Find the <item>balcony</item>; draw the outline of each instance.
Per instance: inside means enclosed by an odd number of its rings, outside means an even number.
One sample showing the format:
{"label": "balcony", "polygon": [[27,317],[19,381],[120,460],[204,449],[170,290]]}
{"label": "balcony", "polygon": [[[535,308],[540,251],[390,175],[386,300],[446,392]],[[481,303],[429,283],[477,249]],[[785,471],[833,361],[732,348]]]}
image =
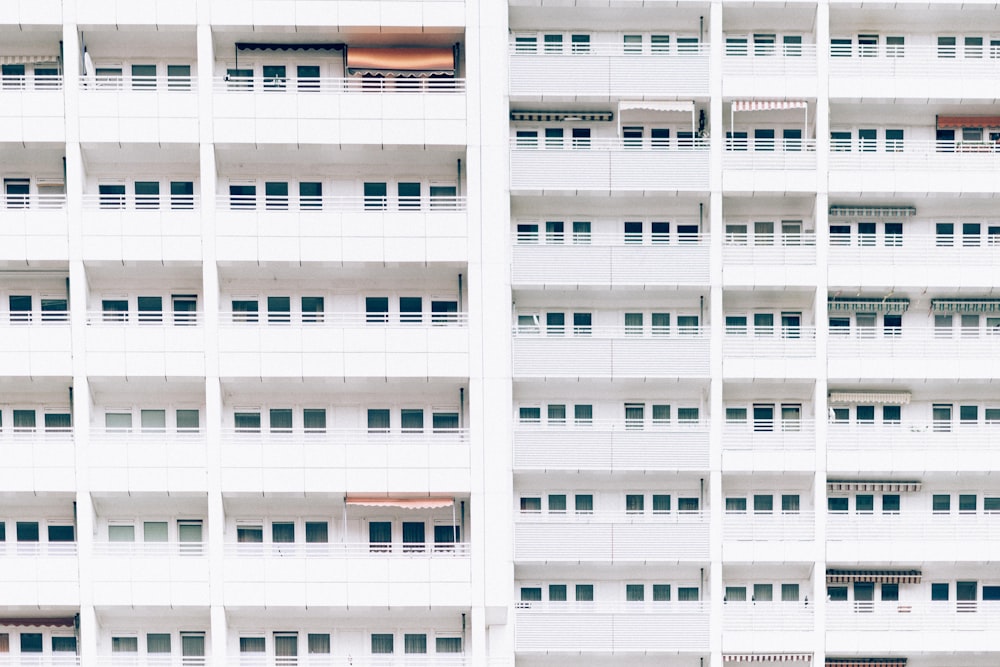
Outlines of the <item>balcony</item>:
{"label": "balcony", "polygon": [[745,327],[728,327],[723,342],[723,374],[730,378],[756,378],[807,379],[816,377],[816,327],[794,326],[785,326],[762,334],[760,329],[750,333]]}
{"label": "balcony", "polygon": [[[0,143],[10,143],[19,144],[37,142],[62,143],[66,141],[64,108],[63,79],[60,75],[38,76],[2,75],[0,79]],[[4,7],[0,8],[0,17],[8,11],[8,3],[4,3]],[[56,16],[61,16],[61,5],[51,12]],[[18,0],[13,1],[15,13],[18,9]],[[22,13],[35,14],[30,10],[24,9]],[[36,6],[40,4],[47,5],[52,3],[30,3]],[[43,22],[49,22],[52,18],[46,18]]]}
{"label": "balcony", "polygon": [[650,246],[623,240],[621,235],[572,235],[572,243],[564,242],[563,235],[549,236],[541,240],[538,234],[521,233],[514,236],[512,282],[515,287],[637,286],[705,285],[709,281],[707,236],[697,234],[685,235],[676,241],[659,243],[655,238]]}
{"label": "balcony", "polygon": [[[997,283],[1000,272],[1000,246],[993,237],[985,238],[947,234],[904,235],[884,238],[884,244],[876,245],[876,238],[871,235],[846,235],[832,234],[830,239],[828,279],[829,285],[842,286],[888,285],[939,286],[967,287],[974,285],[991,286]],[[986,221],[974,220],[973,224]],[[948,222],[964,222],[960,219]]]}
{"label": "balcony", "polygon": [[674,149],[652,148],[635,148],[616,138],[588,139],[584,144],[580,139],[574,147],[556,148],[527,143],[515,138],[510,144],[511,195],[574,194],[601,194],[645,192],[660,193],[707,191],[709,182],[709,156],[707,139],[688,140],[688,145]]}
{"label": "balcony", "polygon": [[915,329],[892,327],[884,329],[862,327],[850,332],[831,331],[828,343],[829,369],[830,378],[850,378],[879,379],[900,377],[926,379],[936,378],[991,379],[1000,374],[1000,335],[994,335],[992,330],[963,330],[956,335],[951,329],[938,331],[931,328]]}
{"label": "balcony", "polygon": [[617,604],[599,603],[553,603],[528,602],[519,604],[515,614],[515,651],[519,653],[616,654],[706,652],[709,644],[709,613],[706,606],[699,602],[641,602]]}
{"label": "balcony", "polygon": [[94,561],[93,599],[95,605],[128,607],[169,605],[173,607],[209,606],[209,565],[203,543],[133,542],[98,542],[93,545]]}
{"label": "balcony", "polygon": [[540,332],[530,327],[515,327],[513,342],[513,375],[517,378],[575,378],[580,377],[633,378],[662,377],[703,377],[708,374],[709,338],[707,330],[699,327],[684,327],[663,333],[636,335],[622,327],[590,327],[566,336]]}
{"label": "balcony", "polygon": [[723,633],[723,651],[809,651],[815,646],[814,631],[814,603],[794,601],[740,602],[729,601],[724,604],[722,621]]}
{"label": "balcony", "polygon": [[10,492],[35,492],[76,491],[75,449],[72,428],[26,429],[8,427],[0,430],[0,458],[4,463],[0,470],[0,487]]}
{"label": "balcony", "polygon": [[966,561],[985,562],[993,560],[1000,544],[1000,514],[898,514],[872,514],[852,515],[832,513],[827,516],[827,559],[831,561],[854,562],[866,560],[890,562],[903,562],[918,552],[922,561]]}
{"label": "balcony", "polygon": [[670,562],[708,559],[709,524],[708,517],[698,512],[684,512],[647,515],[606,513],[533,515],[521,513],[515,520],[515,560],[519,562],[557,562],[561,561],[606,563],[663,561]]}
{"label": "balcony", "polygon": [[[79,102],[80,140],[86,142],[151,143],[197,143],[199,139],[199,115],[197,87],[191,77],[181,76],[132,77],[127,81],[120,76],[83,76],[80,81],[81,88]],[[146,3],[115,2],[120,9],[126,5],[134,9],[143,4],[160,4],[164,0],[146,0]],[[127,23],[123,16],[113,16],[108,23],[115,24]],[[145,18],[142,23],[156,22],[150,20],[149,13],[138,13]],[[170,10],[176,17],[178,8],[170,2]]]}
{"label": "balcony", "polygon": [[416,201],[401,201],[391,198],[373,205],[371,198],[323,196],[306,202],[272,197],[244,197],[222,196],[217,201],[216,224],[217,251],[220,261],[269,262],[273,261],[326,262],[404,262],[421,263],[438,261],[465,262],[468,258],[468,217],[465,197],[429,197]]}
{"label": "balcony", "polygon": [[536,52],[534,47],[521,44],[510,44],[510,96],[512,100],[606,100],[615,98],[648,100],[658,98],[669,99],[709,95],[709,45],[654,45],[657,51],[643,53],[640,45],[638,52],[627,51],[634,45],[612,44],[589,44],[586,52],[568,54]]}
{"label": "balcony", "polygon": [[372,320],[366,313],[325,313],[314,319],[285,318],[267,323],[257,322],[257,313],[223,313],[220,328],[220,374],[224,377],[415,377],[468,377],[468,321],[465,313],[436,314],[431,322],[389,322],[379,319]]}
{"label": "balcony", "polygon": [[742,422],[726,423],[723,433],[723,468],[727,470],[772,471],[796,470],[807,471],[815,468],[815,429],[812,421],[797,420],[755,420],[750,423]]}
{"label": "balcony", "polygon": [[842,471],[878,470],[893,471],[980,471],[1000,465],[1000,425],[952,424],[948,422],[922,422],[909,421],[895,424],[851,424],[831,423],[828,427],[828,469]]}
{"label": "balcony", "polygon": [[816,234],[811,233],[785,234],[777,237],[773,234],[755,234],[752,245],[747,234],[726,234],[723,250],[723,281],[725,285],[740,285],[783,286],[787,285],[808,286],[816,284]]}
{"label": "balcony", "polygon": [[828,602],[826,610],[826,642],[828,652],[888,652],[912,654],[927,652],[981,652],[996,651],[1000,646],[1000,636],[991,630],[1000,622],[1000,602],[956,601],[901,601],[897,602]]}
{"label": "balcony", "polygon": [[200,201],[195,195],[171,195],[161,198],[156,195],[84,195],[82,222],[84,259],[92,261],[200,261],[202,247]]}
{"label": "balcony", "polygon": [[[955,194],[992,193],[1000,176],[1000,147],[988,142],[930,141],[907,140],[893,142],[882,151],[866,141],[856,145],[845,142],[832,141],[829,159],[829,188],[831,193],[943,193]],[[916,90],[926,91],[927,82],[922,82]]]}
{"label": "balcony", "polygon": [[[271,80],[217,77],[214,82],[214,130],[216,143],[287,144],[356,144],[425,146],[429,145],[462,146],[467,144],[465,79],[391,78],[379,79],[358,77],[345,78],[312,78],[301,81]],[[284,14],[279,23],[286,23],[288,16]],[[329,15],[324,22],[329,25]]]}
{"label": "balcony", "polygon": [[81,25],[95,24],[160,26],[193,25],[197,24],[197,0],[108,0],[100,3],[81,3],[76,20]]}
{"label": "balcony", "polygon": [[199,324],[199,313],[144,311],[139,313],[90,311],[88,316],[86,332],[87,370],[91,376],[205,376],[204,331]]}
{"label": "balcony", "polygon": [[757,44],[752,46],[728,44],[723,59],[723,96],[730,97],[816,98],[817,50],[815,44],[788,44],[779,46]]}
{"label": "balcony", "polygon": [[12,542],[0,543],[0,584],[4,591],[4,604],[13,607],[33,608],[56,607],[72,607],[80,605],[77,545],[73,542]]}
{"label": "balcony", "polygon": [[724,515],[723,528],[723,553],[726,560],[764,562],[811,561],[815,558],[815,517],[812,511],[802,512],[789,512],[765,513],[760,512],[742,513],[728,512]]}
{"label": "balcony", "polygon": [[984,57],[983,46],[959,48],[965,52],[957,51],[955,46],[867,44],[863,45],[835,45],[831,47],[830,69],[830,97],[851,99],[926,100],[928,90],[934,91],[932,100],[961,99],[965,100],[980,99],[990,102],[1000,96],[1000,63],[993,52]]}
{"label": "balcony", "polygon": [[380,25],[419,28],[427,26],[464,28],[466,24],[464,0],[382,0],[338,5],[310,0],[214,0],[211,4],[211,21],[213,25],[239,26],[248,28],[254,26],[279,26],[288,25],[292,16],[296,26],[308,26],[312,28],[324,28],[334,25],[349,27],[356,26],[367,28]]}
{"label": "balcony", "polygon": [[128,429],[101,429],[91,430],[89,458],[91,489],[112,492],[164,491],[170,493],[203,492],[207,489],[206,454],[206,438],[203,433],[193,432],[170,433],[162,432],[135,432]]}
{"label": "balcony", "polygon": [[310,544],[226,544],[224,564],[224,598],[226,606],[276,607],[285,606],[314,608],[331,607],[466,607],[470,606],[471,562],[469,544],[371,544],[367,543],[348,543]]}
{"label": "balcony", "polygon": [[749,146],[744,139],[728,145],[723,157],[723,188],[727,193],[746,192],[772,192],[776,193],[797,192],[815,192],[817,187],[815,140],[789,140],[775,144],[775,140],[755,141]]}
{"label": "balcony", "polygon": [[21,313],[11,314],[9,319],[0,320],[0,339],[4,342],[0,348],[0,375],[33,377],[40,376],[72,376],[71,337],[67,311],[45,311],[40,317],[36,314],[25,314],[27,319],[20,319]]}
{"label": "balcony", "polygon": [[264,433],[228,432],[223,435],[221,447],[222,491],[239,493],[326,492],[332,489],[349,493],[457,493],[470,491],[470,450],[467,429],[440,429],[421,432],[370,432],[366,429],[333,429],[323,432],[293,433]]}
{"label": "balcony", "polygon": [[646,427],[618,422],[578,421],[568,426],[519,424],[514,431],[514,469],[522,471],[533,470],[641,471],[706,470],[708,466],[708,424],[700,422],[657,425]]}
{"label": "balcony", "polygon": [[0,261],[22,264],[44,261],[68,262],[68,221],[65,195],[0,195],[0,207],[4,222],[0,229]]}

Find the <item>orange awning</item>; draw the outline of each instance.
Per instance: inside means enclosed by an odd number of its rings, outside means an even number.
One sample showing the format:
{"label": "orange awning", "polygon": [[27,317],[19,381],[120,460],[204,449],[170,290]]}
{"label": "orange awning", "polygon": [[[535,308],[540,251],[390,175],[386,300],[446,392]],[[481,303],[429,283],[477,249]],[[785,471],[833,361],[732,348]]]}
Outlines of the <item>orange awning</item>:
{"label": "orange awning", "polygon": [[442,497],[406,498],[347,496],[345,505],[352,506],[381,507],[389,507],[407,509],[435,509],[452,507],[455,499]]}
{"label": "orange awning", "polygon": [[937,116],[937,129],[952,129],[972,127],[983,128],[1000,128],[1000,116]]}
{"label": "orange awning", "polygon": [[347,66],[349,74],[394,74],[404,76],[412,76],[432,74],[454,75],[455,67],[455,58],[451,47],[408,47],[386,48],[347,47]]}

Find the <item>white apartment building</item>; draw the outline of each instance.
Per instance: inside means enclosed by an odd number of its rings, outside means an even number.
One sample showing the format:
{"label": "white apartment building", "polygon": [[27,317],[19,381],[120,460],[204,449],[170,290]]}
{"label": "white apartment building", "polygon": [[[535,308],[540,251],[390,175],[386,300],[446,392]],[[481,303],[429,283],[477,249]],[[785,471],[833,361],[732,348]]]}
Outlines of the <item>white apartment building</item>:
{"label": "white apartment building", "polygon": [[792,662],[794,667],[992,667],[1000,654],[1000,304],[1000,110],[1000,14],[990,2],[664,0],[2,0],[0,13],[0,665],[67,666],[733,667],[738,662]]}

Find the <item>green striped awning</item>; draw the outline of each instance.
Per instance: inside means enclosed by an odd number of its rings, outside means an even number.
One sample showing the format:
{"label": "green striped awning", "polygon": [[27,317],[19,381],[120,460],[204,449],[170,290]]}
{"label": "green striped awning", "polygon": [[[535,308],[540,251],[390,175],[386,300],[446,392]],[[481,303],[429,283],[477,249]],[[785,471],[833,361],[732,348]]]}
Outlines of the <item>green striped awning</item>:
{"label": "green striped awning", "polygon": [[909,306],[909,299],[905,298],[877,297],[828,297],[828,310],[832,312],[869,312],[892,313],[905,313]]}
{"label": "green striped awning", "polygon": [[931,299],[931,308],[932,312],[944,313],[993,313],[1000,312],[1000,299],[990,299],[958,298],[954,299],[942,298],[942,299]]}

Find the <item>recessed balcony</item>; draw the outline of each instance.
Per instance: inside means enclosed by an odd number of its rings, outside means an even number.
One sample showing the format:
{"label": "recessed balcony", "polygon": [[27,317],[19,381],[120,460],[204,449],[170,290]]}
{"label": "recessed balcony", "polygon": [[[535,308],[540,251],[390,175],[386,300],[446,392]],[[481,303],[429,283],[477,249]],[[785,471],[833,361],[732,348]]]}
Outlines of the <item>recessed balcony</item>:
{"label": "recessed balcony", "polygon": [[687,139],[685,145],[674,148],[645,148],[632,146],[627,139],[609,138],[578,139],[572,146],[557,148],[516,138],[512,139],[510,153],[511,195],[627,193],[643,192],[660,193],[707,191],[709,182],[709,159],[708,142],[704,139]]}
{"label": "recessed balcony", "polygon": [[396,545],[365,543],[268,544],[238,543],[227,544],[224,559],[224,598],[226,606],[361,607],[466,607],[470,606],[471,562],[469,544],[411,543]]}
{"label": "recessed balcony", "polygon": [[290,492],[323,492],[334,489],[358,493],[414,493],[467,492],[470,488],[470,449],[467,429],[388,430],[348,429],[281,433],[263,433],[238,430],[224,433],[221,445],[223,492],[269,493]]}
{"label": "recessed balcony", "polygon": [[910,654],[928,652],[988,652],[1000,649],[1000,638],[992,630],[1000,620],[1000,603],[987,601],[891,601],[850,602],[827,602],[826,613],[826,642],[828,652],[900,652]]}
{"label": "recessed balcony", "polygon": [[89,458],[91,488],[107,492],[165,491],[169,493],[190,492],[204,492],[207,487],[206,435],[197,431],[175,432],[104,428],[91,430]]}
{"label": "recessed balcony", "polygon": [[788,561],[812,561],[815,554],[815,517],[812,511],[782,512],[775,513],[751,512],[728,512],[724,515],[723,530],[723,553],[726,560],[783,562]]}
{"label": "recessed balcony", "polygon": [[724,96],[745,97],[772,97],[815,98],[817,93],[817,50],[815,44],[755,44],[749,47],[745,42],[741,44],[727,44],[722,63]]}
{"label": "recessed balcony", "polygon": [[830,513],[827,517],[827,558],[831,561],[850,562],[868,560],[891,562],[904,561],[915,553],[920,553],[923,561],[991,561],[1000,541],[1000,515],[991,514],[961,513],[955,515],[944,513],[925,514],[875,513],[849,515],[845,513]]}
{"label": "recessed balcony", "polygon": [[896,327],[877,329],[873,327],[861,327],[849,332],[832,330],[828,342],[829,376],[840,378],[868,378],[875,379],[901,377],[914,378],[936,378],[989,379],[1000,375],[1000,335],[995,335],[991,329],[971,329],[954,332],[950,329],[938,331],[932,328],[915,329]]}
{"label": "recessed balcony", "polygon": [[723,372],[726,377],[741,378],[786,378],[807,379],[815,377],[816,365],[816,329],[810,326],[784,326],[763,332],[759,327],[751,331],[746,327],[727,327],[723,343]]}
{"label": "recessed balcony", "polygon": [[519,424],[514,431],[514,469],[523,471],[534,470],[642,471],[661,470],[705,470],[708,465],[708,425],[702,422],[641,426],[621,422],[583,421],[578,420],[569,426]]}
{"label": "recessed balcony", "polygon": [[573,654],[618,654],[706,652],[709,644],[709,612],[703,602],[610,603],[558,603],[527,602],[519,603],[515,612],[515,651],[519,653]]}
{"label": "recessed balcony", "polygon": [[516,378],[547,378],[602,377],[606,378],[685,377],[702,377],[708,375],[708,331],[700,327],[677,327],[667,332],[634,334],[625,327],[586,327],[566,336],[539,331],[532,327],[515,327],[513,334],[513,373]]}
{"label": "recessed balcony", "polygon": [[547,43],[538,51],[536,44],[510,44],[510,95],[512,100],[575,100],[620,98],[646,100],[660,98],[707,96],[709,92],[709,46],[702,44],[655,44],[646,49],[641,45],[617,43],[588,44],[584,51],[577,43],[571,53],[556,53],[545,51],[553,45]]}
{"label": "recessed balcony", "polygon": [[83,253],[86,261],[200,261],[202,248],[200,198],[195,195],[120,195],[92,194],[83,196]]}
{"label": "recessed balcony", "polygon": [[642,514],[588,513],[536,515],[522,513],[515,520],[515,560],[519,562],[647,562],[652,561],[671,562],[708,559],[708,518],[699,512],[681,512],[647,515]]}
{"label": "recessed balcony", "polygon": [[93,593],[94,605],[128,607],[166,605],[173,607],[209,606],[209,570],[207,552],[203,543],[187,542],[98,542],[93,545],[94,570]]}
{"label": "recessed balcony", "polygon": [[519,233],[514,236],[512,278],[515,287],[578,286],[643,286],[704,285],[708,283],[708,235],[688,234],[661,241],[654,237],[650,243],[623,241],[621,234],[572,234],[569,239],[560,234],[540,238],[538,234]]}
{"label": "recessed balcony", "polygon": [[[199,108],[196,82],[189,76],[131,76],[127,78],[120,74],[111,76],[84,75],[80,80],[79,113],[81,141],[90,142],[147,143],[197,143],[199,139]],[[126,23],[122,16],[111,15],[110,24]],[[148,13],[143,13],[144,22],[150,22]],[[177,11],[171,3],[171,12]],[[118,3],[120,9],[125,3]]]}
{"label": "recessed balcony", "polygon": [[204,333],[198,312],[175,312],[145,311],[135,313],[120,311],[90,311],[88,315],[86,331],[87,367],[89,374],[97,376],[205,376]]}
{"label": "recessed balcony", "polygon": [[79,587],[79,568],[77,556],[77,546],[75,542],[10,542],[0,544],[0,583],[4,591],[5,605],[28,608],[61,607],[78,606],[80,602]]}
{"label": "recessed balcony", "polygon": [[980,471],[1000,464],[1000,426],[991,424],[953,424],[949,422],[919,421],[907,421],[898,423],[870,424],[850,424],[832,423],[828,425],[828,469],[844,471],[877,470],[910,471]]}

